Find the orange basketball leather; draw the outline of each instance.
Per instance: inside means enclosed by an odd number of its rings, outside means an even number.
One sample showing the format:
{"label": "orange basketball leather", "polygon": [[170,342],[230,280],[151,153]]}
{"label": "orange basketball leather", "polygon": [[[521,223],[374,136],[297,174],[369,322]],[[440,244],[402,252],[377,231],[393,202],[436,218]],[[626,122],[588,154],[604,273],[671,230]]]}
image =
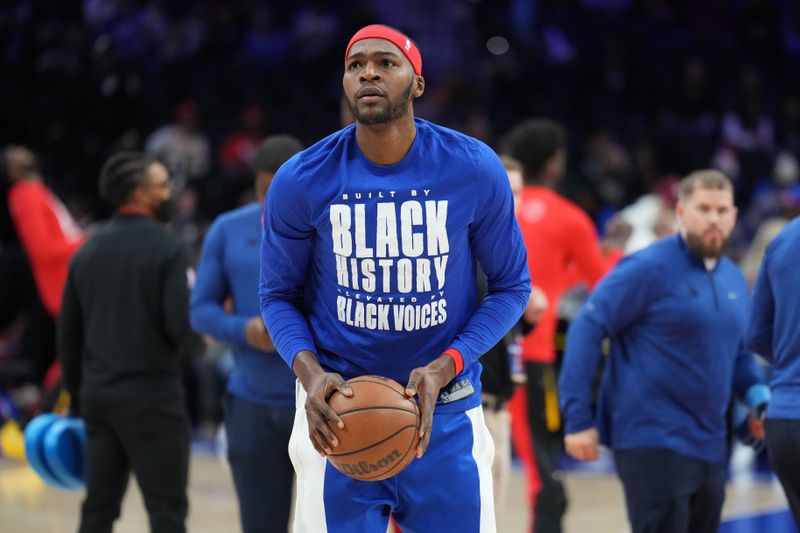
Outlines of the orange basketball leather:
{"label": "orange basketball leather", "polygon": [[391,379],[379,376],[361,376],[347,381],[354,393],[352,397],[347,397],[337,392],[330,398],[329,403],[344,423],[344,428],[334,430],[340,443],[328,457],[329,462],[341,472],[356,479],[374,481],[386,479],[399,473],[414,459],[419,440],[420,414],[416,402],[405,395],[403,386]]}

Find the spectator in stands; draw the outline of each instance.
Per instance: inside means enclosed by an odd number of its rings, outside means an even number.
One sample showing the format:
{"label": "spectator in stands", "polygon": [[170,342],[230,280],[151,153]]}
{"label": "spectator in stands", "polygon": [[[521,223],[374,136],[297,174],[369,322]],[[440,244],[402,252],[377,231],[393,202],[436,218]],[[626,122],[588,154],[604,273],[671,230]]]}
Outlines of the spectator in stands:
{"label": "spectator in stands", "polygon": [[209,170],[210,162],[210,148],[208,140],[199,128],[199,118],[196,104],[192,101],[183,101],[175,108],[175,122],[161,127],[151,134],[146,141],[146,149],[147,153],[164,162],[173,177],[175,189],[179,191],[183,189],[188,181],[205,176]]}

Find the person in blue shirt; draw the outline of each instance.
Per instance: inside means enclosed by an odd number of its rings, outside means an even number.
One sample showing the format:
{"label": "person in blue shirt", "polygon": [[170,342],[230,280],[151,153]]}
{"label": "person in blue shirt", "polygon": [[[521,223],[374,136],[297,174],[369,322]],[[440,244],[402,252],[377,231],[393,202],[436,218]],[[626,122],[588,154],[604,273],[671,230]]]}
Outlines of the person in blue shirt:
{"label": "person in blue shirt", "polygon": [[[245,533],[286,532],[289,519],[294,472],[287,451],[294,418],[295,377],[277,353],[261,318],[257,293],[260,258],[262,203],[275,173],[284,162],[303,148],[298,139],[285,135],[275,135],[266,139],[259,148],[254,159],[256,195],[259,201],[223,214],[213,222],[205,239],[190,300],[190,318],[193,329],[230,345],[234,358],[234,365],[228,381],[223,407],[228,444],[228,457],[239,502],[242,529]],[[232,312],[226,312],[225,303],[230,297]]]}
{"label": "person in blue shirt", "polygon": [[[596,288],[570,326],[559,387],[560,403],[565,423],[565,447],[569,455],[581,461],[597,459],[599,440],[613,449],[618,474],[624,486],[629,520],[634,532],[717,532],[724,498],[725,466],[728,457],[726,414],[732,391],[755,411],[769,400],[769,391],[758,376],[753,355],[745,349],[744,335],[749,309],[748,284],[736,265],[721,255],[737,218],[729,179],[715,170],[696,171],[681,181],[676,211],[680,232],[675,236],[665,238],[621,261]],[[596,415],[592,411],[592,381],[601,357],[603,339],[610,338],[610,352],[605,365]],[[752,422],[757,433],[764,433],[757,421]]]}
{"label": "person in blue shirt", "polygon": [[[401,32],[375,24],[358,30],[345,51],[344,93],[356,121],[293,157],[278,171],[266,199],[260,285],[262,315],[279,353],[298,376],[297,411],[290,447],[298,481],[294,531],[322,532],[385,531],[390,513],[404,531],[495,532],[491,474],[493,446],[482,415],[479,357],[499,341],[523,314],[530,292],[527,256],[516,219],[507,175],[497,155],[481,141],[414,117],[412,100],[423,95],[422,59],[416,44]],[[384,481],[358,481],[339,473],[324,458],[338,447],[332,428],[344,425],[326,401],[335,391],[353,395],[345,380],[364,374],[379,374],[405,385],[408,397],[418,397],[421,413],[421,438],[414,461],[403,471]],[[476,258],[487,277],[487,296],[477,305]]]}
{"label": "person in blue shirt", "polygon": [[773,364],[773,370],[770,382],[772,399],[768,407],[765,424],[767,452],[770,462],[784,489],[796,523],[800,528],[800,462],[797,457],[800,446],[800,297],[800,269],[797,264],[800,253],[800,218],[794,218],[768,246],[755,286],[751,317],[747,333],[748,346]]}

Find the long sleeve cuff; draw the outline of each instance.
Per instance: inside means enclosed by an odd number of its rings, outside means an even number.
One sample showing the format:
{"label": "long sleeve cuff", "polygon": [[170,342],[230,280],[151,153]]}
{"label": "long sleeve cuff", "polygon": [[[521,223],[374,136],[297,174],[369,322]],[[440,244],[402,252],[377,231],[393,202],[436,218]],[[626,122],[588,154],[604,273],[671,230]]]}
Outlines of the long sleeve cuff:
{"label": "long sleeve cuff", "polygon": [[591,428],[596,426],[593,417],[588,413],[583,414],[575,414],[564,416],[564,434],[570,434],[577,433]]}
{"label": "long sleeve cuff", "polygon": [[745,398],[747,404],[751,409],[755,409],[759,405],[770,402],[771,394],[769,387],[763,384],[754,384],[747,390]]}

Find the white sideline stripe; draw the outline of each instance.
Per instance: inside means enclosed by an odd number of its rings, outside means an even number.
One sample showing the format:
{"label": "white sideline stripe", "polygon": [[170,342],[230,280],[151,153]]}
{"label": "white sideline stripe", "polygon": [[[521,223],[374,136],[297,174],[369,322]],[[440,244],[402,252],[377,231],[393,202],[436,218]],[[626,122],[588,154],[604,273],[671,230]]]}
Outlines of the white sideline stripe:
{"label": "white sideline stripe", "polygon": [[496,528],[494,504],[492,474],[491,469],[494,456],[494,444],[489,431],[485,423],[482,407],[478,406],[465,412],[471,421],[473,436],[472,454],[478,470],[480,493],[480,533],[496,533]]}
{"label": "white sideline stripe", "polygon": [[327,533],[327,528],[323,492],[326,463],[326,459],[318,454],[314,448],[308,435],[307,419],[305,413],[306,394],[298,379],[296,385],[296,410],[293,428],[289,443],[289,454],[296,473],[297,478],[295,514],[292,527],[292,533]]}

